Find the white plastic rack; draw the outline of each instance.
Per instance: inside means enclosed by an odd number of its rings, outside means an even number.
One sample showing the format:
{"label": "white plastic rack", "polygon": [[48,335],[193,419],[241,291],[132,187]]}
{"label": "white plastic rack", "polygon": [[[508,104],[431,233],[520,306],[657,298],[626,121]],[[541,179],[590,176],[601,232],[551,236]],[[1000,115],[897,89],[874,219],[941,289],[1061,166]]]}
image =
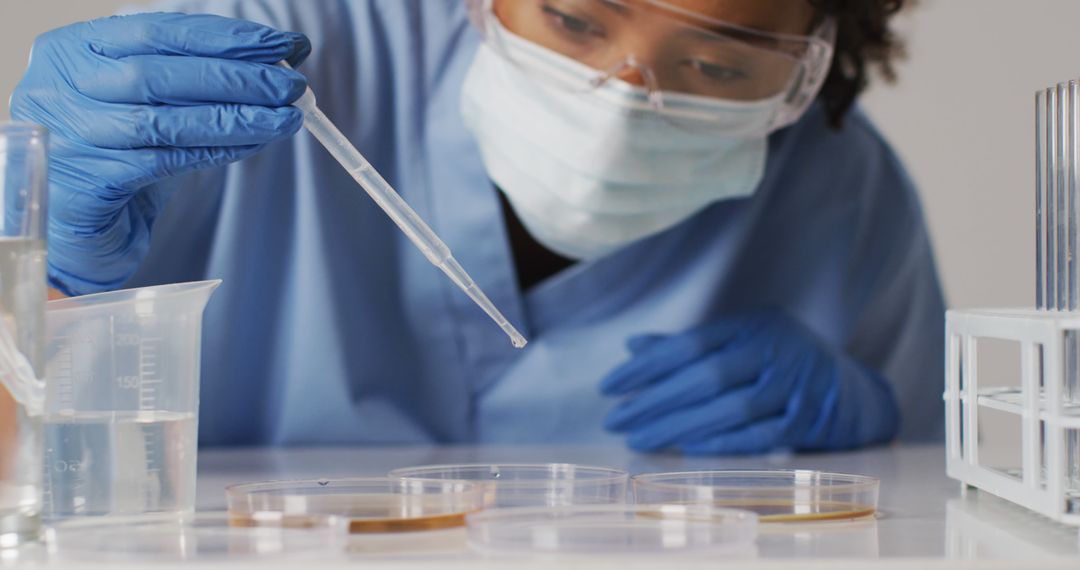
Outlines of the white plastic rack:
{"label": "white plastic rack", "polygon": [[[1075,79],[1037,92],[1035,99],[1035,194],[1036,236],[1035,243],[1036,309],[1019,309],[949,311],[946,318],[947,342],[946,385],[947,472],[950,477],[1018,504],[1063,523],[1080,527],[1080,282],[1077,262],[1080,256],[1080,86]],[[980,343],[984,338],[1019,344],[1019,370],[1004,370],[1012,383],[1006,386],[980,379]],[[1020,433],[995,441],[984,415],[1009,420],[1008,426],[1019,426]],[[986,342],[983,351],[1001,351],[1002,342]],[[1016,447],[1002,462],[1001,446]]]}
{"label": "white plastic rack", "polygon": [[[1068,380],[1076,378],[1075,359],[1071,371],[1066,365],[1068,355],[1076,356],[1076,343],[1080,336],[1080,313],[1043,311],[1029,309],[1003,310],[950,311],[947,316],[947,380],[946,384],[947,472],[950,477],[1028,508],[1062,523],[1080,526],[1080,400],[1069,400]],[[980,456],[981,413],[991,410],[1017,416],[1021,427],[1017,464],[993,465]],[[1016,342],[1020,347],[1019,383],[1016,388],[982,387],[979,380],[979,342],[982,338]]]}

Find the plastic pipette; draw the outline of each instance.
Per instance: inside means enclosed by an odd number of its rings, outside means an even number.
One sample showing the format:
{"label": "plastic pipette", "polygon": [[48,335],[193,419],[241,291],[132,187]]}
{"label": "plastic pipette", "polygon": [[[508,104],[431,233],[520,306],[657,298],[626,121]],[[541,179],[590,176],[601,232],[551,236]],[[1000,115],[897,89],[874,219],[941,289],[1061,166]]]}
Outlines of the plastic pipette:
{"label": "plastic pipette", "polygon": [[317,106],[314,93],[309,87],[302,97],[292,104],[303,112],[305,127],[330,153],[427,258],[431,263],[440,269],[479,306],[509,337],[514,347],[523,349],[527,341],[494,305],[454,258],[446,245],[369,163]]}

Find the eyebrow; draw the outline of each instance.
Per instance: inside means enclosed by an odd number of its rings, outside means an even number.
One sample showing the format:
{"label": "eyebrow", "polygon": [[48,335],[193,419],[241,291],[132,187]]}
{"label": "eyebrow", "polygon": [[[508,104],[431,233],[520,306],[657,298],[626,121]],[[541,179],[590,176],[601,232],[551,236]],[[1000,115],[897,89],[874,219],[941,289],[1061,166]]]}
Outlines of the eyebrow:
{"label": "eyebrow", "polygon": [[[772,36],[778,32],[768,31],[765,26],[743,25],[705,25],[699,26],[688,24],[683,35],[690,38],[712,42],[736,41],[754,48],[785,52],[792,56],[798,57],[802,51],[801,46],[790,46],[783,40]],[[624,17],[630,15],[632,9],[622,0],[598,0],[600,5]]]}
{"label": "eyebrow", "polygon": [[754,48],[785,52],[796,57],[800,50],[796,47],[791,46],[767,33],[759,33],[749,30],[744,30],[737,27],[708,26],[698,28],[693,26],[689,26],[684,30],[684,35],[690,38],[711,42],[735,41]]}
{"label": "eyebrow", "polygon": [[[764,21],[752,21],[748,22],[732,23],[726,25],[689,24],[689,27],[694,28],[718,35],[729,36],[745,43],[753,45],[776,46],[782,45],[785,41],[772,36],[795,36],[800,35],[775,29]],[[623,0],[599,0],[602,5],[611,4],[611,9],[616,9],[627,14],[630,10]],[[692,18],[694,13],[676,6],[668,6],[677,14],[682,14]],[[810,35],[823,18],[815,16],[811,29],[806,35]]]}
{"label": "eyebrow", "polygon": [[630,14],[630,8],[618,0],[601,0],[599,4],[615,12],[625,16]]}

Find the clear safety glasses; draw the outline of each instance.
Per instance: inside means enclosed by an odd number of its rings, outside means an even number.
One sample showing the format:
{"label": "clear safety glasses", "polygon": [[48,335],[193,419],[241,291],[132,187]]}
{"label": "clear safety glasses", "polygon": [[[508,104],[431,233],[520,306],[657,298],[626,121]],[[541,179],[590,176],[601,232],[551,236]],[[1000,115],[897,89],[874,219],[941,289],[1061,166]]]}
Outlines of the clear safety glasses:
{"label": "clear safety glasses", "polygon": [[[834,21],[826,17],[811,35],[804,36],[769,33],[698,15],[662,0],[512,0],[504,3],[493,0],[468,0],[472,21],[481,31],[489,47],[533,78],[563,89],[587,91],[622,82],[637,89],[644,104],[663,114],[708,122],[713,102],[725,102],[722,113],[729,114],[732,104],[772,110],[765,129],[768,133],[797,121],[823,85],[831,63],[836,30]],[[551,51],[566,60],[562,65],[551,65]],[[537,56],[537,48],[549,50],[547,56]]]}

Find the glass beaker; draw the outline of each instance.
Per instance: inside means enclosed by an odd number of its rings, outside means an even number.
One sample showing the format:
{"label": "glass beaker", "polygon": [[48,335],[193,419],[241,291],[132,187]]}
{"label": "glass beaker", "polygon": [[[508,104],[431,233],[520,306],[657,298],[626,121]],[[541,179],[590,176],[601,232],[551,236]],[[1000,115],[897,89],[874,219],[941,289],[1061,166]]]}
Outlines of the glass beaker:
{"label": "glass beaker", "polygon": [[204,307],[220,281],[204,281],[109,292],[48,302],[47,319],[47,382],[44,424],[44,515],[49,521],[71,516],[137,515],[146,513],[187,512],[194,510],[202,318]]}
{"label": "glass beaker", "polygon": [[43,366],[44,310],[47,292],[45,269],[46,206],[48,169],[47,158],[47,132],[41,127],[27,123],[0,123],[0,188],[3,210],[0,220],[0,548],[15,546],[38,537],[41,501],[41,410]]}

